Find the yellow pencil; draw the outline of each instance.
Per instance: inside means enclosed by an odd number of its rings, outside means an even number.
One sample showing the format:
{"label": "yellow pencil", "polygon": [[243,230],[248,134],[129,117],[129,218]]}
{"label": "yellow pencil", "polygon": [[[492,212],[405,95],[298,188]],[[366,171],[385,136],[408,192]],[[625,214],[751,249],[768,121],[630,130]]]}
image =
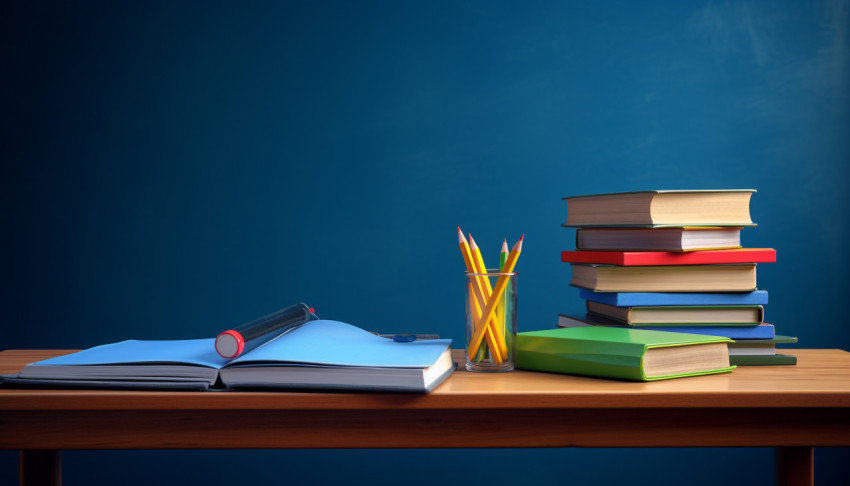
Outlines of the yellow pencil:
{"label": "yellow pencil", "polygon": [[[496,333],[497,326],[487,324],[490,319],[484,320],[479,320],[487,301],[482,290],[482,285],[476,277],[472,283],[472,288],[475,298],[471,303],[473,314],[473,336],[478,336],[478,344],[474,347],[470,347],[469,355],[474,356],[485,335],[490,349],[491,356],[496,363],[500,363],[504,360],[502,356],[500,342],[504,342],[504,338],[500,338]],[[464,261],[468,272],[473,273],[477,273],[473,264],[473,258],[467,242],[458,226],[459,244]]]}
{"label": "yellow pencil", "polygon": [[[487,270],[480,249],[471,234],[469,236],[469,245],[472,256],[472,262],[476,273],[482,274],[486,274]],[[503,357],[508,357],[508,349],[504,337],[504,324],[502,319],[500,319],[501,314],[497,312],[493,317],[493,322],[498,340],[499,350]],[[485,302],[491,298],[492,292],[492,288],[489,277],[477,277],[484,293]]]}
{"label": "yellow pencil", "polygon": [[[473,336],[478,332],[477,326],[484,326],[484,332],[491,352],[491,356],[496,363],[500,363],[504,360],[500,352],[501,348],[497,343],[504,338],[500,338],[495,333],[495,326],[485,325],[486,321],[478,321],[486,304],[486,298],[484,294],[482,284],[479,279],[482,277],[475,277],[470,282],[470,286],[475,298],[471,302],[472,319],[473,329]],[[473,258],[467,242],[459,228],[459,244],[467,269],[471,273],[476,273],[473,262]],[[476,353],[474,351],[469,355],[471,356]]]}
{"label": "yellow pencil", "polygon": [[[484,332],[480,325],[487,322],[493,317],[495,309],[502,297],[509,282],[510,276],[503,275],[498,279],[496,284],[479,321],[479,325],[474,327],[476,331],[471,340],[469,347],[470,351],[477,349],[484,337]],[[521,252],[522,244],[524,238],[524,234],[510,252],[502,273],[512,273]]]}

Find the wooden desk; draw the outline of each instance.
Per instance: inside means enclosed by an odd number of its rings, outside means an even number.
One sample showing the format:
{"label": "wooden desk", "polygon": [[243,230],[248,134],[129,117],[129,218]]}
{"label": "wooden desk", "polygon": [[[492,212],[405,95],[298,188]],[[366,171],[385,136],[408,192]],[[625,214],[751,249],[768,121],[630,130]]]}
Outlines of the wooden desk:
{"label": "wooden desk", "polygon": [[[476,374],[458,371],[431,394],[235,392],[187,392],[0,389],[0,449],[21,449],[22,479],[30,484],[61,481],[59,449],[295,448],[688,447],[776,447],[778,484],[811,484],[813,480],[812,446],[850,446],[850,353],[839,350],[796,350],[798,366],[740,367],[732,373],[648,383],[635,383],[520,371],[503,374]],[[16,372],[28,363],[70,351],[0,351],[0,373]],[[462,351],[456,351],[455,359],[462,363]]]}

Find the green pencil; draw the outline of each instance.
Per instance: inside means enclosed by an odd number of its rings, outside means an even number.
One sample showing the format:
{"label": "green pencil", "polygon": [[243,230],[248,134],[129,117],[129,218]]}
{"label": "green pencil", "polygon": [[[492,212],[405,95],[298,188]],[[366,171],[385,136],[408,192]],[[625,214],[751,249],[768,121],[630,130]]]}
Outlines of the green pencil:
{"label": "green pencil", "polygon": [[506,240],[506,238],[505,238],[501,249],[500,258],[499,268],[500,272],[502,271],[507,260],[509,252]]}
{"label": "green pencil", "polygon": [[[511,311],[509,307],[509,295],[511,295],[512,290],[509,282],[499,306],[500,315],[502,318],[502,323],[503,333],[509,353],[511,353],[512,345],[512,335],[511,330],[507,329],[508,316]],[[505,238],[500,252],[499,271],[502,272],[507,261],[509,254],[506,238]]]}

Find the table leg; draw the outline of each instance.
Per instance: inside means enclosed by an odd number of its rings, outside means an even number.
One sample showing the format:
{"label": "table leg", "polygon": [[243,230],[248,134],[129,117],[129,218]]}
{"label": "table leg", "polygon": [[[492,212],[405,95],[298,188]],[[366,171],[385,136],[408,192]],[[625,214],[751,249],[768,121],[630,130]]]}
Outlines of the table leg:
{"label": "table leg", "polygon": [[21,486],[61,486],[62,481],[61,474],[61,452],[57,450],[21,450],[20,457],[20,482]]}
{"label": "table leg", "polygon": [[814,482],[813,447],[777,447],[775,450],[775,484],[778,486],[813,486]]}

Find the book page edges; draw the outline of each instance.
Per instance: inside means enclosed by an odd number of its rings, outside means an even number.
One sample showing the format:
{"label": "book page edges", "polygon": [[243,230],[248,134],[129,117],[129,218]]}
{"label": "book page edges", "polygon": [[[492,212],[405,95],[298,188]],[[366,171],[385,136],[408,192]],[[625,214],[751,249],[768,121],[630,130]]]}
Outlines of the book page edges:
{"label": "book page edges", "polygon": [[659,193],[654,196],[650,204],[650,222],[664,224],[677,223],[686,218],[700,226],[712,221],[722,220],[728,223],[740,223],[744,225],[752,223],[752,220],[749,207],[752,193],[746,192],[723,191],[716,193],[695,193],[673,192]]}
{"label": "book page edges", "polygon": [[[683,343],[647,344],[640,362],[640,373],[644,380],[649,381],[681,377],[701,375],[732,371],[736,366],[729,364],[728,344],[733,342],[731,338],[715,336],[703,336],[707,339]],[[688,348],[695,350],[695,346],[712,346],[711,352],[717,355],[720,350],[719,346],[715,352],[714,345],[722,344],[723,353],[717,357],[725,357],[724,363],[720,365],[725,365],[718,368],[698,369],[677,372],[647,375],[647,354],[655,349]]]}

